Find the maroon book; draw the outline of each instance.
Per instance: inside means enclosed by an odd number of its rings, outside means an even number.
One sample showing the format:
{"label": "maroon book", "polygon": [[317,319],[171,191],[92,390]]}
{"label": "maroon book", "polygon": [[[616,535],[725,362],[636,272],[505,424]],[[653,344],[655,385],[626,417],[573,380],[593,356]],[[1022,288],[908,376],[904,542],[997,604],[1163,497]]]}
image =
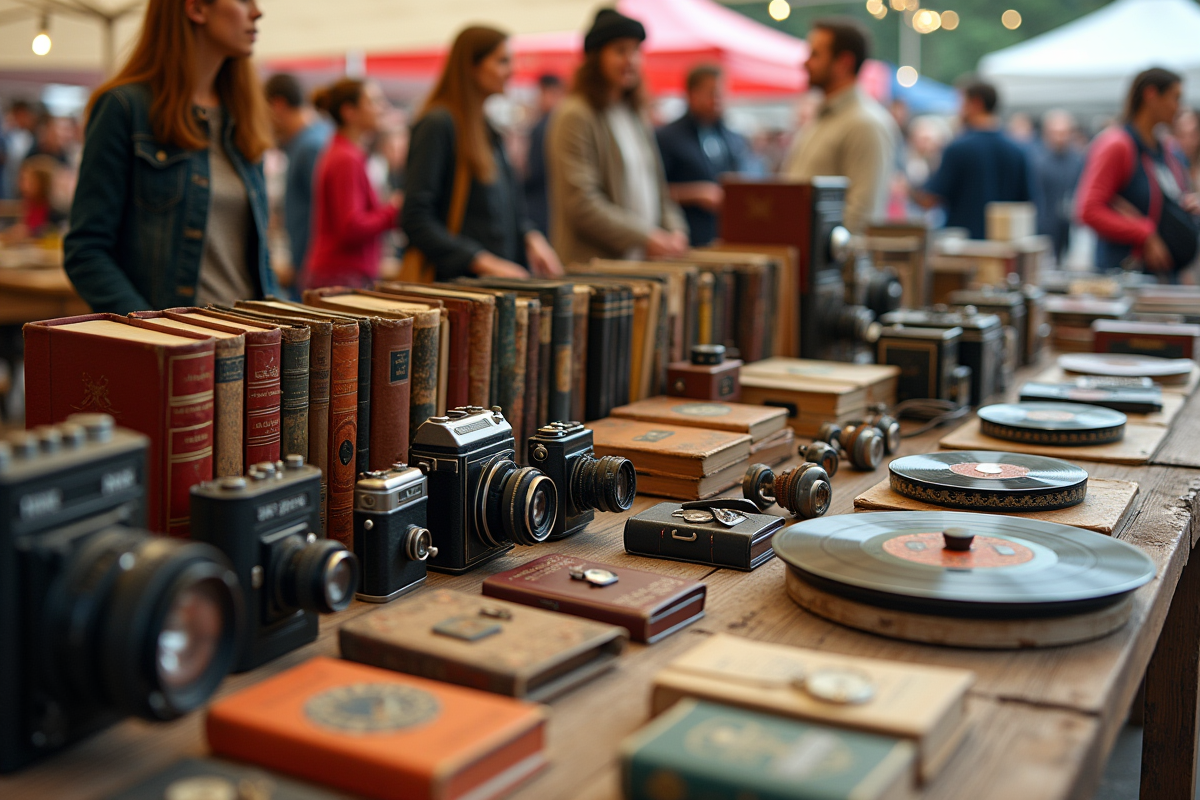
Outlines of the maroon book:
{"label": "maroon book", "polygon": [[[508,571],[488,577],[483,583],[483,595],[625,627],[634,641],[652,643],[703,617],[707,587],[702,583],[640,570],[615,566],[561,554],[549,554]],[[586,578],[589,570],[607,572],[616,577],[616,581],[602,585]],[[585,570],[585,579],[573,578],[571,572]]]}
{"label": "maroon book", "polygon": [[190,490],[193,485],[213,479],[214,339],[180,330],[170,334],[134,325],[130,319],[112,314],[95,314],[25,324],[26,418],[27,427],[60,422],[75,412],[101,412],[113,416],[117,424],[150,437],[147,477],[148,526],[152,531],[185,538],[190,534]]}

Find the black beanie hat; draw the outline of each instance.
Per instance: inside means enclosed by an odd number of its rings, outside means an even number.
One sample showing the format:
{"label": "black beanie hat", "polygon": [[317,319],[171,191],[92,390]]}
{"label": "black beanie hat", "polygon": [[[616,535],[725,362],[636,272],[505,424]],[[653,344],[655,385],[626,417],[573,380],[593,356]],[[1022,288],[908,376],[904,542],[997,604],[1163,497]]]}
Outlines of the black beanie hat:
{"label": "black beanie hat", "polygon": [[633,38],[640,42],[646,41],[646,34],[644,26],[638,21],[622,14],[613,8],[602,8],[597,13],[591,28],[586,35],[584,41],[584,53],[590,53],[598,50],[611,41],[621,38]]}

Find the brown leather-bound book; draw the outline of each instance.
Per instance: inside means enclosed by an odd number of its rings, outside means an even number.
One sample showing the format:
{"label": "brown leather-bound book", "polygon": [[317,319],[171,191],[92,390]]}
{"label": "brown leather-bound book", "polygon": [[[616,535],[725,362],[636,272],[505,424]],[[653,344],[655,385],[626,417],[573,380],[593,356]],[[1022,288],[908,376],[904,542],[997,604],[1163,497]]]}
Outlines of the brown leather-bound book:
{"label": "brown leather-bound book", "polygon": [[[704,616],[706,587],[703,583],[624,567],[618,567],[562,554],[549,554],[510,570],[490,576],[483,581],[483,595],[620,626],[626,629],[633,641],[653,643]],[[616,582],[599,585],[588,580],[586,571],[595,569],[617,576]],[[576,577],[582,571],[583,579]]]}
{"label": "brown leather-bound book", "polygon": [[754,443],[780,432],[787,426],[787,413],[785,409],[744,404],[688,400],[684,398],[660,396],[612,409],[611,416],[644,422],[686,426],[748,434]]}
{"label": "brown leather-bound book", "polygon": [[538,706],[490,694],[341,660],[318,657],[213,703],[206,720],[207,741],[215,754],[249,762],[362,796],[387,800],[492,800],[508,793],[546,766],[544,732],[547,714]]}
{"label": "brown leather-bound book", "polygon": [[130,315],[133,319],[148,322],[157,329],[169,332],[180,330],[211,336],[215,339],[214,364],[214,409],[213,472],[214,478],[243,475],[243,448],[245,373],[245,334],[234,329],[208,327],[170,318],[162,312],[146,312],[135,312]]}
{"label": "brown leather-bound book", "polygon": [[[398,396],[403,390],[408,392],[406,416],[400,417],[408,420],[408,432],[405,439],[404,460],[407,456],[407,442],[425,420],[436,414],[441,371],[443,312],[442,307],[425,303],[410,302],[388,294],[338,287],[326,287],[306,291],[304,297],[306,305],[344,313],[370,315],[378,318],[411,321],[411,357],[405,357],[397,350],[392,349],[377,356],[386,357],[388,370],[385,388]],[[387,412],[390,419],[397,419],[396,412]],[[393,407],[394,403],[384,401],[385,407]]]}
{"label": "brown leather-bound book", "polygon": [[759,441],[752,443],[749,460],[752,463],[762,463],[773,465],[788,459],[795,454],[795,435],[791,427],[784,427],[783,429]]}
{"label": "brown leather-bound book", "polygon": [[267,314],[241,307],[230,309],[217,309],[247,317],[253,320],[264,321],[284,326],[299,324],[309,329],[310,338],[308,462],[321,470],[322,532],[327,536],[330,529],[328,520],[331,471],[330,459],[331,417],[331,372],[333,324],[330,320],[308,319]]}
{"label": "brown leather-bound book", "polygon": [[23,331],[25,344],[26,426],[54,424],[77,412],[98,412],[113,415],[117,424],[149,436],[147,480],[147,523],[151,531],[186,538],[190,532],[190,489],[195,484],[212,479],[214,368],[214,338],[185,331],[167,333],[146,323],[135,325],[133,319],[113,314],[93,314],[25,324]]}
{"label": "brown leather-bound book", "polygon": [[[165,310],[167,316],[198,325],[231,327],[242,331],[246,338],[245,418],[243,447],[245,465],[271,460],[291,454],[308,455],[309,335],[307,328],[282,326],[216,310],[183,307]],[[271,458],[272,446],[277,442],[276,458]],[[298,363],[299,374],[288,367]]]}
{"label": "brown leather-bound book", "polygon": [[514,342],[515,355],[513,373],[505,379],[511,382],[513,397],[511,407],[503,411],[512,426],[518,453],[526,453],[525,440],[532,431],[525,426],[526,419],[525,406],[527,390],[528,351],[530,330],[529,325],[529,304],[539,302],[528,298],[516,298],[516,320]]}
{"label": "brown leather-bound book", "polygon": [[596,458],[608,455],[622,456],[632,461],[637,471],[648,471],[693,478],[701,478],[748,458],[751,439],[749,435],[680,426],[672,426],[612,418],[591,422]]}
{"label": "brown leather-bound book", "polygon": [[637,489],[639,495],[651,495],[686,501],[708,499],[741,484],[750,460],[744,459],[734,462],[710,474],[699,478],[654,471],[637,470]]}
{"label": "brown leather-bound book", "polygon": [[[533,298],[526,298],[529,319],[526,352],[524,413],[523,430],[527,440],[538,427],[539,399],[541,395],[540,383],[542,379],[540,370],[542,346],[543,314],[540,300]],[[519,455],[524,455],[527,451],[519,451]],[[549,341],[547,328],[547,347]]]}
{"label": "brown leather-bound book", "polygon": [[412,303],[422,303],[443,309],[443,315],[440,338],[438,393],[436,403],[437,413],[442,416],[446,409],[469,405],[469,364],[471,317],[472,304],[467,300],[446,297],[438,298],[425,295],[407,295],[400,288],[392,292],[370,293]]}
{"label": "brown leather-bound book", "polygon": [[555,697],[611,668],[626,644],[627,634],[622,628],[449,590],[426,591],[350,621],[338,629],[342,656],[351,660],[491,692],[541,701]]}
{"label": "brown leather-bound book", "polygon": [[379,282],[377,290],[389,294],[404,296],[466,301],[470,302],[470,319],[466,360],[468,386],[467,401],[469,405],[488,407],[491,391],[491,370],[495,324],[496,301],[494,297],[479,293],[426,285],[395,282]]}

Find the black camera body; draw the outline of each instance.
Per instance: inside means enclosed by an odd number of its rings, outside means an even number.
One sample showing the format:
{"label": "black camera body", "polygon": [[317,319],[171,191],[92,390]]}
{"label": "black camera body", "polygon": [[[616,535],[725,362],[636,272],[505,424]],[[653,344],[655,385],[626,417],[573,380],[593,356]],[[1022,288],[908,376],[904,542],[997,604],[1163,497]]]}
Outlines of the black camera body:
{"label": "black camera body", "polygon": [[429,522],[437,555],[427,559],[427,569],[459,575],[508,552],[515,544],[530,545],[547,540],[557,515],[558,495],[554,483],[535,467],[519,467],[515,462],[515,442],[511,427],[498,408],[487,410],[475,405],[449,410],[445,416],[430,417],[416,431],[410,449],[410,463],[427,475],[429,503],[438,511]]}
{"label": "black camera body", "polygon": [[559,498],[558,511],[549,540],[561,539],[583,530],[594,518],[596,509],[609,512],[629,510],[636,495],[636,473],[631,462],[619,456],[594,457],[593,432],[578,422],[555,422],[540,428],[528,441],[528,463],[542,470],[557,487]]}
{"label": "black camera body", "polygon": [[432,543],[432,535],[427,528],[428,482],[421,470],[397,463],[389,470],[363,473],[356,485],[354,512],[354,546],[362,571],[357,599],[367,602],[384,603],[397,598],[421,586],[427,578],[427,560],[440,552]]}
{"label": "black camera body", "polygon": [[154,536],[137,529],[145,524],[146,437],[116,427],[108,414],[79,414],[64,423],[11,435],[0,443],[0,773],[12,771],[60,749],[130,714],[153,720],[170,720],[196,708],[210,697],[233,664],[242,612],[237,580],[221,553],[205,544]]}
{"label": "black camera body", "polygon": [[242,587],[247,620],[239,646],[235,671],[249,670],[317,639],[319,614],[345,609],[354,597],[358,573],[357,558],[340,543],[320,537],[320,470],[304,463],[303,456],[289,455],[286,461],[253,464],[245,477],[227,477],[194,486],[191,491],[191,529],[193,539],[210,543],[226,554]]}

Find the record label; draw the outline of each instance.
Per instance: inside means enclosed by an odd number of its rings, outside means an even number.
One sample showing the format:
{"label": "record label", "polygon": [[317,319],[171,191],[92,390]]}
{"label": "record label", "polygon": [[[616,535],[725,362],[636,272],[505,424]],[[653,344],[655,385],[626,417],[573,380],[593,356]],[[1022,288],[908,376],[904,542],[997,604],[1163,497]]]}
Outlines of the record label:
{"label": "record label", "polygon": [[943,532],[906,534],[883,542],[883,552],[912,563],[930,565],[952,569],[991,569],[1017,566],[1033,560],[1035,555],[1033,550],[1019,543],[1001,538],[985,536],[976,536],[969,551],[956,551],[945,548]]}
{"label": "record label", "polygon": [[984,463],[972,462],[950,464],[949,469],[956,474],[966,477],[987,480],[1003,480],[1028,476],[1030,471],[1028,468],[1012,464],[988,462]]}
{"label": "record label", "polygon": [[1088,475],[1085,470],[1059,459],[1015,453],[1004,454],[984,451],[949,451],[904,457],[893,460],[889,466],[890,488],[899,494],[922,502],[958,509],[1000,512],[1048,511],[1077,505],[1086,498]]}

